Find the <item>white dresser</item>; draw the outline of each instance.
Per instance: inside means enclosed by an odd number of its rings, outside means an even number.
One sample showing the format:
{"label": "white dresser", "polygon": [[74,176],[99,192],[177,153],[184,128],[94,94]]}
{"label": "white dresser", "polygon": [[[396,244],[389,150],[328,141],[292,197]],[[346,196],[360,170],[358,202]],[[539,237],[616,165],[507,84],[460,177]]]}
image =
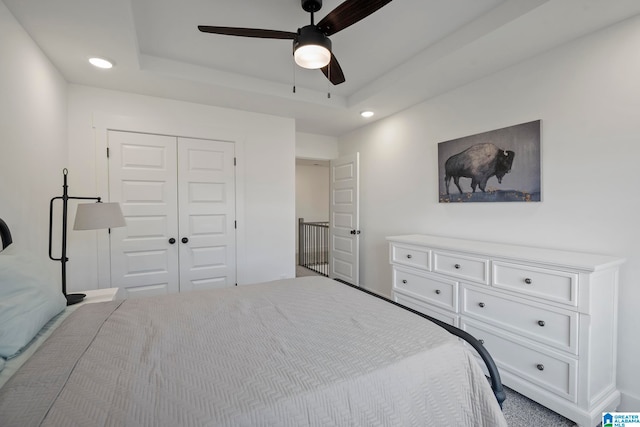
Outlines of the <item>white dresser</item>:
{"label": "white dresser", "polygon": [[388,236],[393,274],[393,299],[399,303],[466,330],[485,344],[499,368],[503,384],[576,422],[580,426],[596,426],[601,420],[602,412],[614,410],[620,402],[620,395],[616,388],[618,269],[625,259],[607,256],[422,235]]}

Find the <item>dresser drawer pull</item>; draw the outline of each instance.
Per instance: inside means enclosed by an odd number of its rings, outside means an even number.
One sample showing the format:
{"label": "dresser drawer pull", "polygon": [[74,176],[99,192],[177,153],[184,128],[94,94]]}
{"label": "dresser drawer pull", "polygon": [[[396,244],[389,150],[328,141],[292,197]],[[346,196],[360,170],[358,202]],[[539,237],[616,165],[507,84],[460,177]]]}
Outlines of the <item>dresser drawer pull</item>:
{"label": "dresser drawer pull", "polygon": [[409,260],[410,258],[411,260],[412,256],[411,254],[407,254],[406,256]]}
{"label": "dresser drawer pull", "polygon": [[544,365],[542,364],[537,364],[536,366],[539,371],[543,371],[544,369]]}
{"label": "dresser drawer pull", "polygon": [[537,322],[540,327],[544,327],[545,325],[545,321],[541,320],[540,320]]}
{"label": "dresser drawer pull", "polygon": [[532,284],[533,280],[532,282],[532,279],[528,278],[525,278],[524,281],[527,284]]}
{"label": "dresser drawer pull", "polygon": [[478,306],[482,308],[485,307],[485,303],[483,302],[481,302],[477,305],[480,305]]}
{"label": "dresser drawer pull", "polygon": [[403,284],[406,284],[407,282],[406,278],[405,280],[404,278],[402,281]]}
{"label": "dresser drawer pull", "polygon": [[438,288],[436,291],[435,289],[435,293],[439,295],[441,292]]}
{"label": "dresser drawer pull", "polygon": [[460,269],[461,267],[461,265],[460,264],[456,264],[453,266],[457,269]]}

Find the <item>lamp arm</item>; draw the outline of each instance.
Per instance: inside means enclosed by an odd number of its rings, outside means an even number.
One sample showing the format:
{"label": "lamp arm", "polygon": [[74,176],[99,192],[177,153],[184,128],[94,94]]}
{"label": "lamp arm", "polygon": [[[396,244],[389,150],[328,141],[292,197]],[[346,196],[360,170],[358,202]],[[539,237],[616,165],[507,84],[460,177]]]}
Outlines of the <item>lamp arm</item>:
{"label": "lamp arm", "polygon": [[78,197],[68,196],[67,199],[82,200],[96,200],[97,202],[101,202],[101,197]]}
{"label": "lamp arm", "polygon": [[[63,228],[66,232],[66,208],[67,200],[71,199],[76,200],[96,200],[97,202],[101,202],[101,197],[80,197],[64,195],[62,196],[53,197],[50,201],[49,224],[49,259],[56,261],[62,261],[62,258],[54,258],[52,254],[52,240],[53,218],[53,207],[54,201],[59,199],[63,201]],[[63,240],[66,240],[66,233],[63,234]]]}
{"label": "lamp arm", "polygon": [[50,200],[49,224],[49,240],[48,244],[49,250],[49,258],[52,260],[56,261],[60,261],[63,259],[59,258],[54,258],[52,255],[52,239],[53,217],[53,204],[55,200],[59,199],[63,199],[63,197],[59,196],[60,197],[55,197]]}

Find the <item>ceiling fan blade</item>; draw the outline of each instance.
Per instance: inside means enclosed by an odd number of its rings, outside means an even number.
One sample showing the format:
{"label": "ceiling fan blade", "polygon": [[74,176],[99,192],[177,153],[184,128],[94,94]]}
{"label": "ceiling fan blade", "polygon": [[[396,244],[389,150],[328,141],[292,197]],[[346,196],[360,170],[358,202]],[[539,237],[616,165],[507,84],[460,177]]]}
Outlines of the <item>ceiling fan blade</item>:
{"label": "ceiling fan blade", "polygon": [[354,24],[372,14],[393,0],[346,0],[333,10],[318,23],[316,27],[326,35],[330,36]]}
{"label": "ceiling fan blade", "polygon": [[343,72],[335,56],[333,53],[329,64],[321,69],[323,73],[330,81],[333,85],[337,85],[345,82],[345,77]]}
{"label": "ceiling fan blade", "polygon": [[230,27],[208,26],[201,25],[197,27],[201,32],[217,34],[237,36],[258,38],[279,39],[288,39],[293,40],[298,34],[294,32],[260,29]]}

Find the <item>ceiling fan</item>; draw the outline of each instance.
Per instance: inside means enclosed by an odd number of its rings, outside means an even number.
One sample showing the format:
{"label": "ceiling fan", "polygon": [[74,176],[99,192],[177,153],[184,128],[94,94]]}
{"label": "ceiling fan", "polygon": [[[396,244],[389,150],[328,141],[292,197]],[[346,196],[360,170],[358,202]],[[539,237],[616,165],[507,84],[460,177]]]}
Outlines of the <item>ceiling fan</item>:
{"label": "ceiling fan", "polygon": [[321,20],[318,24],[314,24],[314,13],[320,10],[322,6],[322,0],[301,0],[302,8],[311,14],[311,24],[300,28],[295,32],[248,28],[209,26],[198,26],[200,32],[247,37],[275,39],[288,39],[293,40],[293,51],[295,62],[303,68],[320,69],[333,85],[337,85],[345,81],[344,74],[337,60],[331,51],[331,42],[328,37],[356,23],[370,15],[393,0],[347,0],[342,3]]}

